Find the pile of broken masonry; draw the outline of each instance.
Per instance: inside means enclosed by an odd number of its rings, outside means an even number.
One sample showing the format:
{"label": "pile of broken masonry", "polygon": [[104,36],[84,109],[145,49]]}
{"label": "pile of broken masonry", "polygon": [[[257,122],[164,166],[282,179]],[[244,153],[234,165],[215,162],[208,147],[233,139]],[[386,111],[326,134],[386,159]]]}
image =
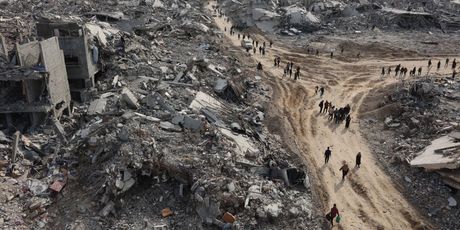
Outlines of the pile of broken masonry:
{"label": "pile of broken masonry", "polygon": [[[104,67],[95,87],[91,90],[88,102],[74,103],[72,116],[63,116],[60,122],[65,129],[56,129],[50,121],[40,127],[19,132],[7,128],[0,132],[1,201],[0,228],[13,229],[40,228],[75,228],[105,229],[114,227],[133,228],[144,228],[147,221],[155,228],[183,229],[190,225],[226,229],[245,229],[257,227],[285,228],[295,223],[298,229],[319,228],[320,222],[313,204],[308,178],[299,161],[294,164],[295,156],[283,147],[279,136],[269,133],[264,125],[265,105],[271,94],[269,87],[261,83],[262,76],[258,76],[233,55],[219,47],[223,37],[213,25],[209,14],[205,12],[201,1],[103,1],[75,1],[75,5],[65,1],[31,1],[12,1],[1,11],[20,24],[16,36],[12,30],[7,37],[8,44],[14,44],[12,40],[34,36],[35,17],[52,21],[61,20],[93,25],[87,28],[101,43],[101,57]],[[165,189],[159,193],[170,194],[159,197],[146,207],[150,212],[129,213],[122,207],[130,192],[141,189],[146,177],[152,185],[146,190]],[[84,211],[78,203],[87,199],[92,200]]]}

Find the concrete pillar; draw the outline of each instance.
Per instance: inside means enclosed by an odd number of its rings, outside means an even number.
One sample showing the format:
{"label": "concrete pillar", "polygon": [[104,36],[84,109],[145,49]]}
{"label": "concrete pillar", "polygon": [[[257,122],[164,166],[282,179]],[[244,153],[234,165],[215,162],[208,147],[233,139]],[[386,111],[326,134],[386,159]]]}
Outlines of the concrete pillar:
{"label": "concrete pillar", "polygon": [[59,29],[55,29],[53,30],[54,32],[54,36],[60,37],[58,36],[60,36]]}
{"label": "concrete pillar", "polygon": [[7,59],[8,57],[8,51],[6,45],[5,39],[0,33],[0,55],[1,55],[5,58]]}

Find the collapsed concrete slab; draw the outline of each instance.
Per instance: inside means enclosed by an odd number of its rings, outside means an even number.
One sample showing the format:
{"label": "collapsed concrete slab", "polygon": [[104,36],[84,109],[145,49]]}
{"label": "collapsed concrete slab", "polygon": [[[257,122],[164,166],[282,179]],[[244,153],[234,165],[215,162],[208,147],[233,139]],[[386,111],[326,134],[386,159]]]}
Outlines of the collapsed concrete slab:
{"label": "collapsed concrete slab", "polygon": [[[49,38],[54,36],[58,36],[60,48],[64,51],[65,64],[68,76],[69,85],[71,90],[72,98],[75,100],[86,100],[84,92],[87,89],[95,86],[94,76],[99,72],[99,43],[106,42],[103,36],[93,36],[86,31],[84,26],[81,26],[76,23],[58,22],[51,22],[43,21],[38,23],[37,24],[37,36],[45,38]],[[101,38],[101,42],[95,42],[100,40]]]}
{"label": "collapsed concrete slab", "polygon": [[422,167],[426,169],[432,170],[443,169],[453,169],[460,168],[460,142],[458,142],[459,138],[458,139],[459,133],[455,132],[432,141],[431,145],[425,148],[425,150],[417,154],[417,156],[410,163],[411,166],[418,167]]}
{"label": "collapsed concrete slab", "polygon": [[59,48],[59,42],[57,37],[53,37],[43,41],[36,41],[24,44],[16,44],[16,54],[17,60],[20,66],[4,66],[0,67],[0,121],[6,122],[9,127],[18,117],[22,117],[21,122],[28,118],[32,127],[40,124],[46,119],[47,115],[51,114],[56,118],[61,116],[66,109],[70,112],[70,94],[69,85],[67,81],[67,72],[65,66],[63,51]]}

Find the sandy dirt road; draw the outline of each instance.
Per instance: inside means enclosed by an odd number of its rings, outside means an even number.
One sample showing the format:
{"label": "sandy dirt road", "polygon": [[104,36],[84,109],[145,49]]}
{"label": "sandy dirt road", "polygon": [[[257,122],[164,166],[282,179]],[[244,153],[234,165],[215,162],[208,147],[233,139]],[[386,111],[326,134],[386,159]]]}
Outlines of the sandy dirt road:
{"label": "sandy dirt road", "polygon": [[[336,59],[331,59],[327,56],[318,57],[289,51],[274,44],[273,48],[268,48],[268,40],[267,45],[267,53],[263,57],[257,50],[257,54],[250,53],[255,60],[263,64],[264,70],[274,77],[267,79],[274,87],[275,94],[273,101],[280,110],[280,115],[290,127],[289,137],[296,143],[302,157],[310,168],[311,175],[319,189],[325,213],[336,203],[343,218],[338,229],[415,229],[429,226],[418,213],[405,199],[397,189],[398,185],[393,182],[378,165],[373,155],[362,136],[365,131],[360,130],[356,121],[360,105],[365,97],[372,89],[395,83],[401,80],[394,77],[386,77],[382,80],[379,75],[381,66],[395,65],[400,63],[404,66],[427,66],[427,58],[400,60],[371,60],[364,58],[350,62],[342,62]],[[347,104],[351,105],[352,122],[350,128],[346,130],[343,123],[339,125],[334,124],[327,119],[326,115],[320,114],[318,104],[322,99],[330,101],[336,106],[342,107]],[[237,35],[230,36],[229,31],[231,25],[223,18],[214,17],[215,22],[225,35],[229,42],[236,48],[242,49]],[[301,80],[296,82],[291,79],[283,78],[283,69],[288,61],[293,61],[295,66],[301,66]],[[351,168],[348,179],[342,182],[339,168],[345,159]],[[363,163],[361,168],[354,168],[355,156],[359,151],[363,154]],[[324,151],[329,146],[332,150],[332,157],[328,164],[324,164]],[[314,92],[317,85],[326,87],[325,95],[321,98]],[[281,67],[273,67],[275,55],[281,57]],[[263,37],[251,35],[251,38],[263,41]],[[446,74],[448,70],[441,69]],[[437,61],[432,61],[435,66]],[[212,10],[211,5],[207,7]]]}

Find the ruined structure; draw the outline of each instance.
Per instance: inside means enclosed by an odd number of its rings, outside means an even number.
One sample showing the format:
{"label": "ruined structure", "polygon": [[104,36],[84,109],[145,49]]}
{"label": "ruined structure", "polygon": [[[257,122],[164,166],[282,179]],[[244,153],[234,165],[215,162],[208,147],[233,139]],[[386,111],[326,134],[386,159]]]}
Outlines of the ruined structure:
{"label": "ruined structure", "polygon": [[0,124],[4,126],[9,126],[19,124],[27,125],[23,121],[29,119],[31,126],[36,126],[43,122],[50,114],[56,117],[61,116],[64,110],[69,108],[71,99],[67,79],[67,73],[65,68],[63,51],[60,49],[57,37],[53,37],[43,41],[35,41],[24,44],[16,44],[16,55],[18,66],[13,66],[2,63],[0,71]]}
{"label": "ruined structure", "polygon": [[98,64],[99,54],[98,48],[90,37],[85,33],[84,28],[76,23],[63,23],[41,22],[36,24],[38,37],[49,38],[56,35],[59,39],[59,44],[64,53],[65,61],[72,98],[75,100],[87,101],[87,97],[85,94],[86,89],[93,87],[95,84],[94,76],[99,70]]}

